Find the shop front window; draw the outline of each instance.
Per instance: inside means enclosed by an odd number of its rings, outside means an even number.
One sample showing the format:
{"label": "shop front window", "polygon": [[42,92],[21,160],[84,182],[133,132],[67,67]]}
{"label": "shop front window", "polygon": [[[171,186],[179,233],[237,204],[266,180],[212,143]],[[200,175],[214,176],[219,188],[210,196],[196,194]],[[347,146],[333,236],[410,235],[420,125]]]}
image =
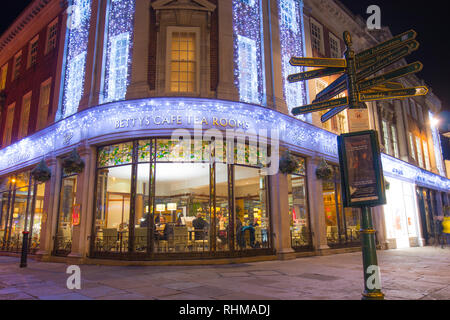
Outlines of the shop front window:
{"label": "shop front window", "polygon": [[43,205],[45,189],[45,185],[31,184],[29,172],[24,172],[5,178],[0,186],[0,215],[0,250],[17,252],[21,252],[24,231],[30,232],[28,247],[30,252],[35,252],[39,247],[40,240],[41,214]]}
{"label": "shop front window", "polygon": [[269,217],[267,212],[266,193],[266,186],[265,177],[261,175],[260,169],[256,168],[241,166],[235,166],[235,183],[234,187],[235,197],[235,205],[236,217],[235,221],[236,231],[236,245],[238,250],[253,248],[269,248],[269,239],[268,235],[269,227]]}
{"label": "shop front window", "polygon": [[291,220],[290,226],[291,244],[294,249],[310,248],[312,244],[310,228],[310,223],[307,202],[306,180],[305,159],[299,157],[295,157],[299,165],[296,171],[292,174],[288,176],[289,211]]}
{"label": "shop front window", "polygon": [[[137,141],[119,145],[100,148],[98,153],[95,234],[93,246],[94,255],[105,256],[124,254],[142,257],[163,254],[210,254],[215,251],[224,254],[231,251],[269,248],[269,216],[267,210],[265,177],[261,173],[261,168],[251,166],[255,159],[250,154],[250,146],[245,148],[239,165],[212,162],[213,149],[210,142],[187,143],[165,139],[154,139]],[[217,141],[216,145],[225,145]]]}
{"label": "shop front window", "polygon": [[341,246],[356,245],[360,245],[360,210],[353,208],[344,208],[341,196],[340,174],[338,167],[333,167],[333,178],[327,181],[322,181],[323,188],[324,210],[327,232],[327,237],[328,245],[332,247]]}
{"label": "shop front window", "polygon": [[66,255],[71,252],[72,244],[73,220],[72,220],[76,199],[77,180],[77,176],[63,176],[61,183],[60,200],[58,216],[57,229],[55,240],[55,255]]}

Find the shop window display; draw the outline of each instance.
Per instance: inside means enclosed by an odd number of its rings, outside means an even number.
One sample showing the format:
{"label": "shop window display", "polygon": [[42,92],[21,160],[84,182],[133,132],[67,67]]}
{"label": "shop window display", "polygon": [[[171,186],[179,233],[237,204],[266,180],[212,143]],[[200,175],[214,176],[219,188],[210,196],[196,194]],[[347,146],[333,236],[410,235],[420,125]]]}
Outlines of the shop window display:
{"label": "shop window display", "polygon": [[[213,252],[227,252],[233,250],[252,250],[270,247],[269,232],[270,223],[267,208],[265,177],[261,175],[260,159],[257,157],[267,152],[257,150],[255,146],[244,146],[243,150],[234,149],[235,161],[242,165],[210,162],[212,155],[217,156],[211,142],[187,142],[164,139],[153,139],[136,141],[100,148],[98,154],[95,232],[95,239],[93,243],[93,254],[99,256],[115,256],[125,254],[142,258],[163,254],[209,254]],[[222,159],[226,159],[226,151],[221,147],[227,144],[221,141],[213,143]],[[230,198],[229,192],[234,193],[234,198]],[[235,212],[230,212],[231,207],[235,208]],[[231,230],[233,224],[235,229]]]}
{"label": "shop window display", "polygon": [[61,183],[60,198],[57,222],[57,232],[56,230],[54,253],[57,255],[67,255],[71,252],[72,244],[73,222],[73,214],[76,201],[77,180],[77,176],[64,176],[64,174]]}
{"label": "shop window display", "polygon": [[329,180],[322,181],[323,191],[325,221],[326,221],[328,245],[332,247],[338,246],[359,245],[360,243],[360,210],[355,208],[344,208],[342,203],[340,179],[340,173],[338,167],[333,167],[333,177]]}
{"label": "shop window display", "polygon": [[291,221],[290,225],[291,243],[294,249],[310,248],[312,244],[311,240],[310,223],[307,203],[306,180],[305,159],[293,155],[298,164],[298,167],[293,174],[288,175],[289,210]]}

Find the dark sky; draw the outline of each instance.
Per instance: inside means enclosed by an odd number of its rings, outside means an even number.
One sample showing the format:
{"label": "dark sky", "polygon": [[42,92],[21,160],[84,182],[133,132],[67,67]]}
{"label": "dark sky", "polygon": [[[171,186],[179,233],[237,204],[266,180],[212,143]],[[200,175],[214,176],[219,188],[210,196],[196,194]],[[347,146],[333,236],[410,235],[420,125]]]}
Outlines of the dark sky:
{"label": "dark sky", "polygon": [[421,46],[419,50],[409,56],[406,60],[410,63],[417,61],[423,62],[424,66],[423,71],[417,74],[418,77],[424,79],[428,86],[432,87],[434,93],[442,100],[443,106],[443,112],[440,113],[442,131],[450,131],[450,43],[448,35],[450,31],[450,21],[449,17],[450,9],[450,1],[434,0],[423,1],[399,0],[339,0],[357,15],[367,18],[370,16],[366,13],[368,6],[375,4],[380,6],[382,15],[382,25],[389,26],[394,35],[399,34],[410,29],[415,29],[418,33],[418,40]]}
{"label": "dark sky", "polygon": [[[394,35],[398,34],[413,28],[418,32],[418,40],[421,45],[419,50],[407,58],[410,63],[418,60],[424,63],[424,70],[418,76],[424,79],[434,92],[443,102],[443,109],[447,111],[447,120],[442,122],[444,126],[450,122],[450,43],[448,34],[450,30],[449,23],[450,1],[434,0],[423,1],[399,0],[342,0],[340,1],[356,14],[366,18],[367,6],[374,4],[380,6],[382,14],[382,24],[390,27]],[[4,2],[0,11],[0,33],[4,32],[17,16],[31,1],[22,0]],[[440,116],[445,118],[445,113]]]}

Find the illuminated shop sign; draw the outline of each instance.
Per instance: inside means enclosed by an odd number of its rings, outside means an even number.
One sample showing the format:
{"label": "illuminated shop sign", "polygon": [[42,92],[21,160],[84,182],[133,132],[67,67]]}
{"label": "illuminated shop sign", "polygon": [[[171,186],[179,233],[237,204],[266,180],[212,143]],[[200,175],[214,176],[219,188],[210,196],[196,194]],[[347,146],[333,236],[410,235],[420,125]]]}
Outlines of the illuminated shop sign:
{"label": "illuminated shop sign", "polygon": [[227,101],[185,98],[155,98],[111,103],[84,110],[63,120],[0,151],[0,175],[18,169],[13,166],[22,166],[39,160],[43,157],[54,152],[58,156],[58,151],[77,144],[82,141],[117,134],[135,136],[137,131],[142,136],[150,135],[144,130],[152,130],[151,135],[157,134],[154,130],[168,131],[181,128],[194,129],[199,127],[205,130],[209,129],[255,131],[265,130],[269,132],[274,129],[278,130],[280,140],[285,144],[294,145],[300,148],[313,151],[337,159],[337,143],[335,135],[319,128],[273,110],[258,106]]}
{"label": "illuminated shop sign", "polygon": [[[166,135],[175,129],[194,129],[199,126],[205,130],[210,129],[256,131],[278,129],[280,142],[313,153],[327,156],[337,161],[338,157],[336,135],[307,123],[273,110],[249,104],[218,100],[185,98],[154,98],[129,101],[116,102],[99,106],[84,110],[52,125],[0,151],[0,175],[15,171],[25,166],[36,163],[46,156],[55,156],[81,142],[96,139],[112,140],[116,134],[121,138],[156,135],[161,131]],[[387,175],[402,178],[426,186],[443,190],[450,190],[450,180],[438,176],[383,154],[382,158],[383,168]]]}
{"label": "illuminated shop sign", "polygon": [[382,160],[383,170],[385,175],[390,176],[394,178],[400,178],[419,185],[432,188],[437,189],[448,192],[450,191],[450,180],[447,179],[411,165],[407,163],[387,155],[382,154]]}

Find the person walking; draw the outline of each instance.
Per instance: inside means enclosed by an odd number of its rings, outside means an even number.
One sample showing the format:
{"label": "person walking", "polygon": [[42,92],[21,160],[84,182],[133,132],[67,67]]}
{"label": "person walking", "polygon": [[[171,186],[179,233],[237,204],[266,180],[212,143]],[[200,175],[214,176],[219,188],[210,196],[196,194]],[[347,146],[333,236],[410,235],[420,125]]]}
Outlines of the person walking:
{"label": "person walking", "polygon": [[442,248],[444,248],[444,239],[446,242],[447,246],[450,246],[450,216],[446,215],[443,219],[442,224],[442,237],[443,235],[442,244]]}

